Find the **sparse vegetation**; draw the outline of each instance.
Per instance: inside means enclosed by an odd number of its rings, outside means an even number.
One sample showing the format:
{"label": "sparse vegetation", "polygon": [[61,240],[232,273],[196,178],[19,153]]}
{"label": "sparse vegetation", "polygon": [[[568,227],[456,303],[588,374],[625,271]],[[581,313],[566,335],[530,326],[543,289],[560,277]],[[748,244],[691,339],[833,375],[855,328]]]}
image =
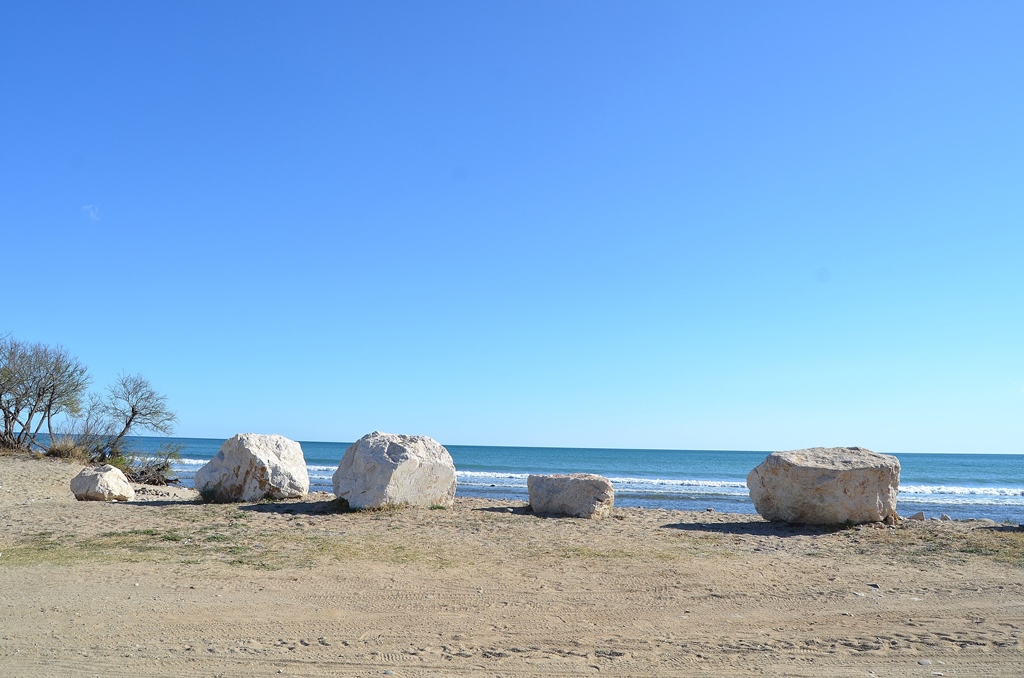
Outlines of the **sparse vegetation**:
{"label": "sparse vegetation", "polygon": [[0,432],[0,448],[28,453],[44,453],[48,456],[74,461],[97,464],[109,463],[122,469],[131,481],[161,485],[177,482],[171,470],[171,461],[177,458],[181,447],[166,446],[153,455],[141,455],[126,446],[125,439],[138,429],[169,435],[177,416],[167,407],[167,397],[157,392],[143,375],[121,373],[102,396],[95,393],[86,396],[86,390],[91,380],[84,365],[64,348],[23,342],[4,335],[0,340],[0,412],[4,420]]}
{"label": "sparse vegetation", "polygon": [[88,451],[77,443],[72,436],[65,435],[60,437],[53,441],[49,448],[45,451],[45,456],[86,463],[90,462]]}
{"label": "sparse vegetation", "polygon": [[174,474],[171,461],[179,459],[182,445],[167,443],[152,455],[139,455],[132,453],[126,458],[122,469],[129,481],[139,483],[151,485],[161,485],[176,484],[179,480]]}
{"label": "sparse vegetation", "polygon": [[562,549],[561,558],[571,559],[575,558],[584,559],[598,559],[602,560],[607,559],[630,558],[639,557],[637,553],[618,548],[614,549],[602,550],[584,546],[575,546]]}
{"label": "sparse vegetation", "polygon": [[3,418],[3,426],[0,430],[0,447],[30,451],[47,448],[39,439],[45,425],[48,435],[47,443],[56,439],[54,419],[62,416],[75,417],[81,412],[83,398],[90,381],[86,367],[61,346],[52,347],[37,343],[31,344],[5,336],[0,338],[0,412]]}
{"label": "sparse vegetation", "polygon": [[903,558],[916,566],[926,567],[937,561],[963,563],[972,557],[981,557],[1014,567],[1024,567],[1024,530],[1015,526],[1000,525],[967,527],[958,523],[934,526],[926,524],[918,527],[858,532],[854,531],[848,536],[857,539],[850,547],[856,554],[882,553],[892,558]]}

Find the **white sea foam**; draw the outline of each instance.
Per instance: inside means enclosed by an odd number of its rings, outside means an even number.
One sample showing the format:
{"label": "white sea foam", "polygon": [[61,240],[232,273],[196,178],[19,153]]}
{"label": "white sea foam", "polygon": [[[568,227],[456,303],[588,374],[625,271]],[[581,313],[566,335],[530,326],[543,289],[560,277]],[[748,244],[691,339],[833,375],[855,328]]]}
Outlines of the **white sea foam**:
{"label": "white sea foam", "polygon": [[900,494],[961,496],[967,495],[974,496],[1006,497],[1024,497],[1024,489],[1003,487],[971,487],[936,485],[901,485],[899,489]]}
{"label": "white sea foam", "polygon": [[899,495],[904,501],[919,504],[935,504],[963,506],[975,505],[1024,506],[1024,491],[1020,488],[996,487],[974,487],[931,485],[909,485],[899,487]]}
{"label": "white sea foam", "polygon": [[465,471],[457,470],[457,478],[489,480],[492,479],[516,479],[525,481],[530,474],[526,473],[481,472],[475,471]]}
{"label": "white sea foam", "polygon": [[[608,479],[614,483],[636,485],[668,486],[677,487],[703,487],[726,488],[746,488],[746,482],[719,480],[673,479],[626,477],[612,477]],[[530,474],[521,473],[488,472],[470,471],[457,471],[458,478],[489,480],[496,479],[513,479],[526,480]]]}
{"label": "white sea foam", "polygon": [[696,488],[737,488],[746,490],[746,483],[737,481],[684,479],[636,478],[627,477],[623,478],[613,478],[608,478],[614,483],[635,485]]}
{"label": "white sea foam", "polygon": [[899,506],[924,505],[970,507],[983,507],[987,506],[998,507],[1013,507],[1017,509],[1024,509],[1024,500],[1020,497],[1003,497],[974,495],[970,496],[909,495],[900,499]]}
{"label": "white sea foam", "polygon": [[206,464],[210,460],[202,459],[182,458],[174,461],[174,465],[201,467]]}

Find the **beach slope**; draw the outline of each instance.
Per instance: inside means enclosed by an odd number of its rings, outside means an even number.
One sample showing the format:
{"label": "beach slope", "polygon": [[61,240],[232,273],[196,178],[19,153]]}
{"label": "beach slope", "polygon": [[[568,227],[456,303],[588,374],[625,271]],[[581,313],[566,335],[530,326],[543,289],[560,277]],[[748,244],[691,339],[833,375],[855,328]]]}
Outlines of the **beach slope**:
{"label": "beach slope", "polygon": [[202,505],[187,491],[143,490],[134,503],[76,502],[67,487],[80,467],[55,461],[0,455],[0,673],[9,676],[60,675],[290,676],[611,675],[743,675],[844,676],[1019,675],[1024,657],[1019,640],[1024,621],[1024,540],[1020,528],[981,522],[904,522],[897,527],[805,528],[766,523],[755,516],[618,508],[605,520],[539,518],[516,502],[458,498],[448,510],[408,509],[343,513],[326,493],[300,500],[230,505]]}

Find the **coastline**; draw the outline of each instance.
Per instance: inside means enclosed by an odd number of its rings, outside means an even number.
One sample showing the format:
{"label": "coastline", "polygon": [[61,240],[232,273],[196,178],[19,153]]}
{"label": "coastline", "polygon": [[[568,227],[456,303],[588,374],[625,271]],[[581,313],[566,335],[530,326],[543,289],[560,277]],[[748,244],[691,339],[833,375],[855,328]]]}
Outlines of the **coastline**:
{"label": "coastline", "polygon": [[[580,472],[599,473],[614,482],[618,505],[698,511],[711,507],[720,512],[756,515],[745,482],[747,474],[767,456],[768,452],[747,451],[544,448],[447,445],[457,465],[460,496],[527,501],[526,477],[531,473],[557,473]],[[899,503],[900,515],[912,515],[922,510],[929,518],[947,514],[956,519],[986,519],[1015,524],[1024,523],[1024,455],[955,454],[896,455],[902,464]],[[310,474],[311,489],[331,492],[331,477],[348,443],[300,441]],[[194,472],[216,454],[222,439],[170,439],[186,445],[185,459],[175,467],[188,487]],[[142,450],[155,449],[167,439],[139,437],[132,439]]]}
{"label": "coastline", "polygon": [[1018,675],[1022,655],[1019,633],[1024,621],[1024,540],[1021,529],[984,522],[904,522],[894,529],[869,526],[838,530],[777,525],[751,515],[621,508],[602,521],[539,518],[524,511],[521,502],[457,497],[454,509],[337,513],[327,493],[296,501],[212,506],[188,500],[187,490],[155,488],[142,501],[122,504],[74,501],[67,484],[80,467],[51,460],[0,457],[0,602],[9,613],[0,617],[0,667],[6,675],[132,673],[138,675],[431,675],[572,675],[595,672],[623,675],[710,674],[861,675]]}

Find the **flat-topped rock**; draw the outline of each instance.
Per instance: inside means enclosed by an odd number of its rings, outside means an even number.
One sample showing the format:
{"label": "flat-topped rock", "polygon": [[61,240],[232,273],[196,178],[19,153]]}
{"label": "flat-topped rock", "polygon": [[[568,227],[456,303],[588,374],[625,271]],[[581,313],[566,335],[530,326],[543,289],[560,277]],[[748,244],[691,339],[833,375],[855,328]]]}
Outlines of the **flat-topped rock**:
{"label": "flat-topped rock", "polygon": [[900,465],[896,456],[878,454],[859,447],[815,448],[772,453],[747,476],[747,485],[756,510],[767,520],[816,525],[837,525],[876,522],[894,523],[899,520],[896,510]]}
{"label": "flat-topped rock", "polygon": [[599,519],[609,514],[614,506],[614,487],[608,479],[596,474],[575,473],[569,474],[528,475],[528,488],[531,508],[535,514]]}
{"label": "flat-topped rock", "polygon": [[109,464],[98,467],[86,467],[70,481],[70,488],[78,501],[131,501],[135,499],[135,491],[121,470]]}
{"label": "flat-topped rock", "polygon": [[268,499],[302,498],[307,494],[309,487],[308,473],[301,447],[299,443],[278,435],[243,433],[225,441],[215,457],[195,474],[194,487],[206,501],[221,502],[252,502]]}
{"label": "flat-topped rock", "polygon": [[376,508],[398,505],[452,507],[457,483],[454,461],[446,449],[431,437],[384,433],[375,431],[361,438],[346,450],[333,477],[334,494],[351,508]]}

